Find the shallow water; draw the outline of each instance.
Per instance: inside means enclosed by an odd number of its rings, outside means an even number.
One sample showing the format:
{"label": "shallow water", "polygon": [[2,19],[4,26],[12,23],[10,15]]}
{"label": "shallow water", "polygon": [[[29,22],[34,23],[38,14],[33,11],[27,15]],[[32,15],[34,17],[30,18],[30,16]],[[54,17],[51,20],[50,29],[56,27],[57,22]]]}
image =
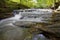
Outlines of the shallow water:
{"label": "shallow water", "polygon": [[[8,18],[0,21],[0,36],[1,34],[0,38],[1,36],[0,40],[48,40],[46,37],[41,34],[36,34],[38,35],[31,34],[32,36],[32,38],[27,37],[25,37],[31,33],[29,33],[28,32],[29,28],[24,28],[20,26],[23,25],[27,25],[32,23],[32,21],[30,22],[24,22],[27,20],[24,21],[19,19],[22,17],[20,14],[16,14],[14,17]],[[37,21],[36,19],[35,21]],[[28,21],[29,21],[29,20],[28,19]],[[33,19],[33,21],[34,21],[34,20]],[[25,39],[26,38],[28,39]]]}

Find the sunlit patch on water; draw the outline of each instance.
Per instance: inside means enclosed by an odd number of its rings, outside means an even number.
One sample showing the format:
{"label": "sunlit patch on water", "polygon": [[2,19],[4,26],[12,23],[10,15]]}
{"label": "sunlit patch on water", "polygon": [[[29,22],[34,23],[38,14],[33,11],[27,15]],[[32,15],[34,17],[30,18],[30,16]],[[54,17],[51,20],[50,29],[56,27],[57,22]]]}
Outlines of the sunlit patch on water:
{"label": "sunlit patch on water", "polygon": [[34,40],[50,40],[48,39],[42,34],[38,34],[34,36],[33,39]]}

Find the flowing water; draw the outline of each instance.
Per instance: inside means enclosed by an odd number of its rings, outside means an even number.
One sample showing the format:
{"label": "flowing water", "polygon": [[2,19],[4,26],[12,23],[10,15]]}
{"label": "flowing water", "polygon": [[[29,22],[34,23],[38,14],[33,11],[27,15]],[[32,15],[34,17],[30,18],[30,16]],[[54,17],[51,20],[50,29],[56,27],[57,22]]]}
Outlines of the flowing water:
{"label": "flowing water", "polygon": [[[46,37],[41,34],[36,34],[38,35],[30,34],[34,36],[31,37],[33,38],[27,37],[27,39],[25,39],[27,34],[28,35],[31,33],[28,33],[29,28],[24,28],[19,26],[23,25],[27,25],[29,23],[30,24],[32,23],[27,22],[27,23],[23,21],[22,23],[20,20],[21,17],[23,17],[19,14],[16,14],[14,17],[8,18],[0,21],[0,33],[1,37],[0,35],[0,40],[48,40]],[[17,26],[16,24],[17,22]],[[14,23],[15,23],[15,24],[14,25]]]}

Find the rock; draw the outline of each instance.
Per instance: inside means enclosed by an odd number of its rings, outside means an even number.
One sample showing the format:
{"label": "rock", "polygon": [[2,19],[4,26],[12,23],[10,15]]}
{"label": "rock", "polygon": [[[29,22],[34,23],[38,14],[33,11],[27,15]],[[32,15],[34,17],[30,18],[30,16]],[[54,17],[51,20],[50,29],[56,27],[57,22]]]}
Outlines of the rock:
{"label": "rock", "polygon": [[[13,19],[5,19],[5,20],[0,21],[0,34],[1,36],[0,36],[0,40],[24,40],[26,36],[28,36],[29,35],[29,32],[28,31],[29,28],[23,28],[23,27],[16,26],[11,23],[13,22]],[[27,35],[28,34],[28,35]]]}

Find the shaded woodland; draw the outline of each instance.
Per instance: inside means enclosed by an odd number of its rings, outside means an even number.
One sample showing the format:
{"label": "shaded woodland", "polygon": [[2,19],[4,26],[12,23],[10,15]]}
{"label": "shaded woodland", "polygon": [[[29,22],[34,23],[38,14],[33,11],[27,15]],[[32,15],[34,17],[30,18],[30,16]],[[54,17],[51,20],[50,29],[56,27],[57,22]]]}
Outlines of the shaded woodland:
{"label": "shaded woodland", "polygon": [[[40,9],[46,9],[47,8],[47,9],[53,9],[54,10],[57,9],[60,4],[60,1],[59,0],[46,0],[44,1],[44,0],[36,0],[34,1],[34,0],[0,0],[0,19],[5,19],[5,18],[8,18],[13,16],[13,12],[14,10],[20,10],[20,9],[29,9],[29,8],[40,8]],[[40,23],[38,23],[36,25],[32,25],[31,28],[28,30],[28,32],[32,33],[36,31],[36,29],[35,26],[37,26],[38,25],[40,28],[37,28],[37,30],[38,32],[37,33],[40,33],[41,30],[42,30],[42,33],[41,34],[44,34],[48,38],[49,37],[49,38],[54,38],[52,40],[54,40],[55,38],[59,40],[58,38],[59,38],[60,35],[60,33],[57,32],[60,32],[60,31],[59,31],[60,29],[59,28],[60,28],[60,20],[59,17],[57,17],[57,15],[60,16],[59,12],[58,14],[55,13],[53,14],[54,17],[53,17],[53,23],[52,24],[44,24],[44,23],[41,23],[41,26]],[[6,26],[6,29],[8,26],[11,26],[11,28],[13,27],[11,25],[7,25],[7,26],[5,24],[4,27]],[[18,31],[18,33],[20,32],[17,29],[14,29],[14,30],[17,30],[16,32]],[[51,31],[53,28],[54,32]],[[58,27],[56,31],[56,27]],[[19,27],[16,27],[16,28],[19,28]],[[56,20],[56,18],[58,19]],[[44,27],[46,27],[45,29]],[[48,29],[47,27],[49,27]],[[26,30],[25,28],[24,30]],[[2,40],[4,39],[2,38]],[[10,28],[8,29],[9,30]],[[53,33],[56,32],[56,33]],[[54,24],[54,23],[56,23]],[[34,27],[32,28],[32,27]],[[49,30],[49,29],[51,29]],[[28,35],[26,34],[26,35]],[[11,35],[11,36],[13,36]],[[52,7],[53,6],[53,7]],[[9,21],[8,21],[9,22]],[[3,26],[3,25],[2,25]],[[22,28],[23,29],[23,28]],[[20,29],[19,29],[20,30]],[[47,31],[48,30],[48,31]],[[18,34],[19,35],[19,34]],[[29,34],[30,35],[30,34]],[[24,35],[25,36],[25,35]],[[17,39],[18,39],[18,38]]]}

